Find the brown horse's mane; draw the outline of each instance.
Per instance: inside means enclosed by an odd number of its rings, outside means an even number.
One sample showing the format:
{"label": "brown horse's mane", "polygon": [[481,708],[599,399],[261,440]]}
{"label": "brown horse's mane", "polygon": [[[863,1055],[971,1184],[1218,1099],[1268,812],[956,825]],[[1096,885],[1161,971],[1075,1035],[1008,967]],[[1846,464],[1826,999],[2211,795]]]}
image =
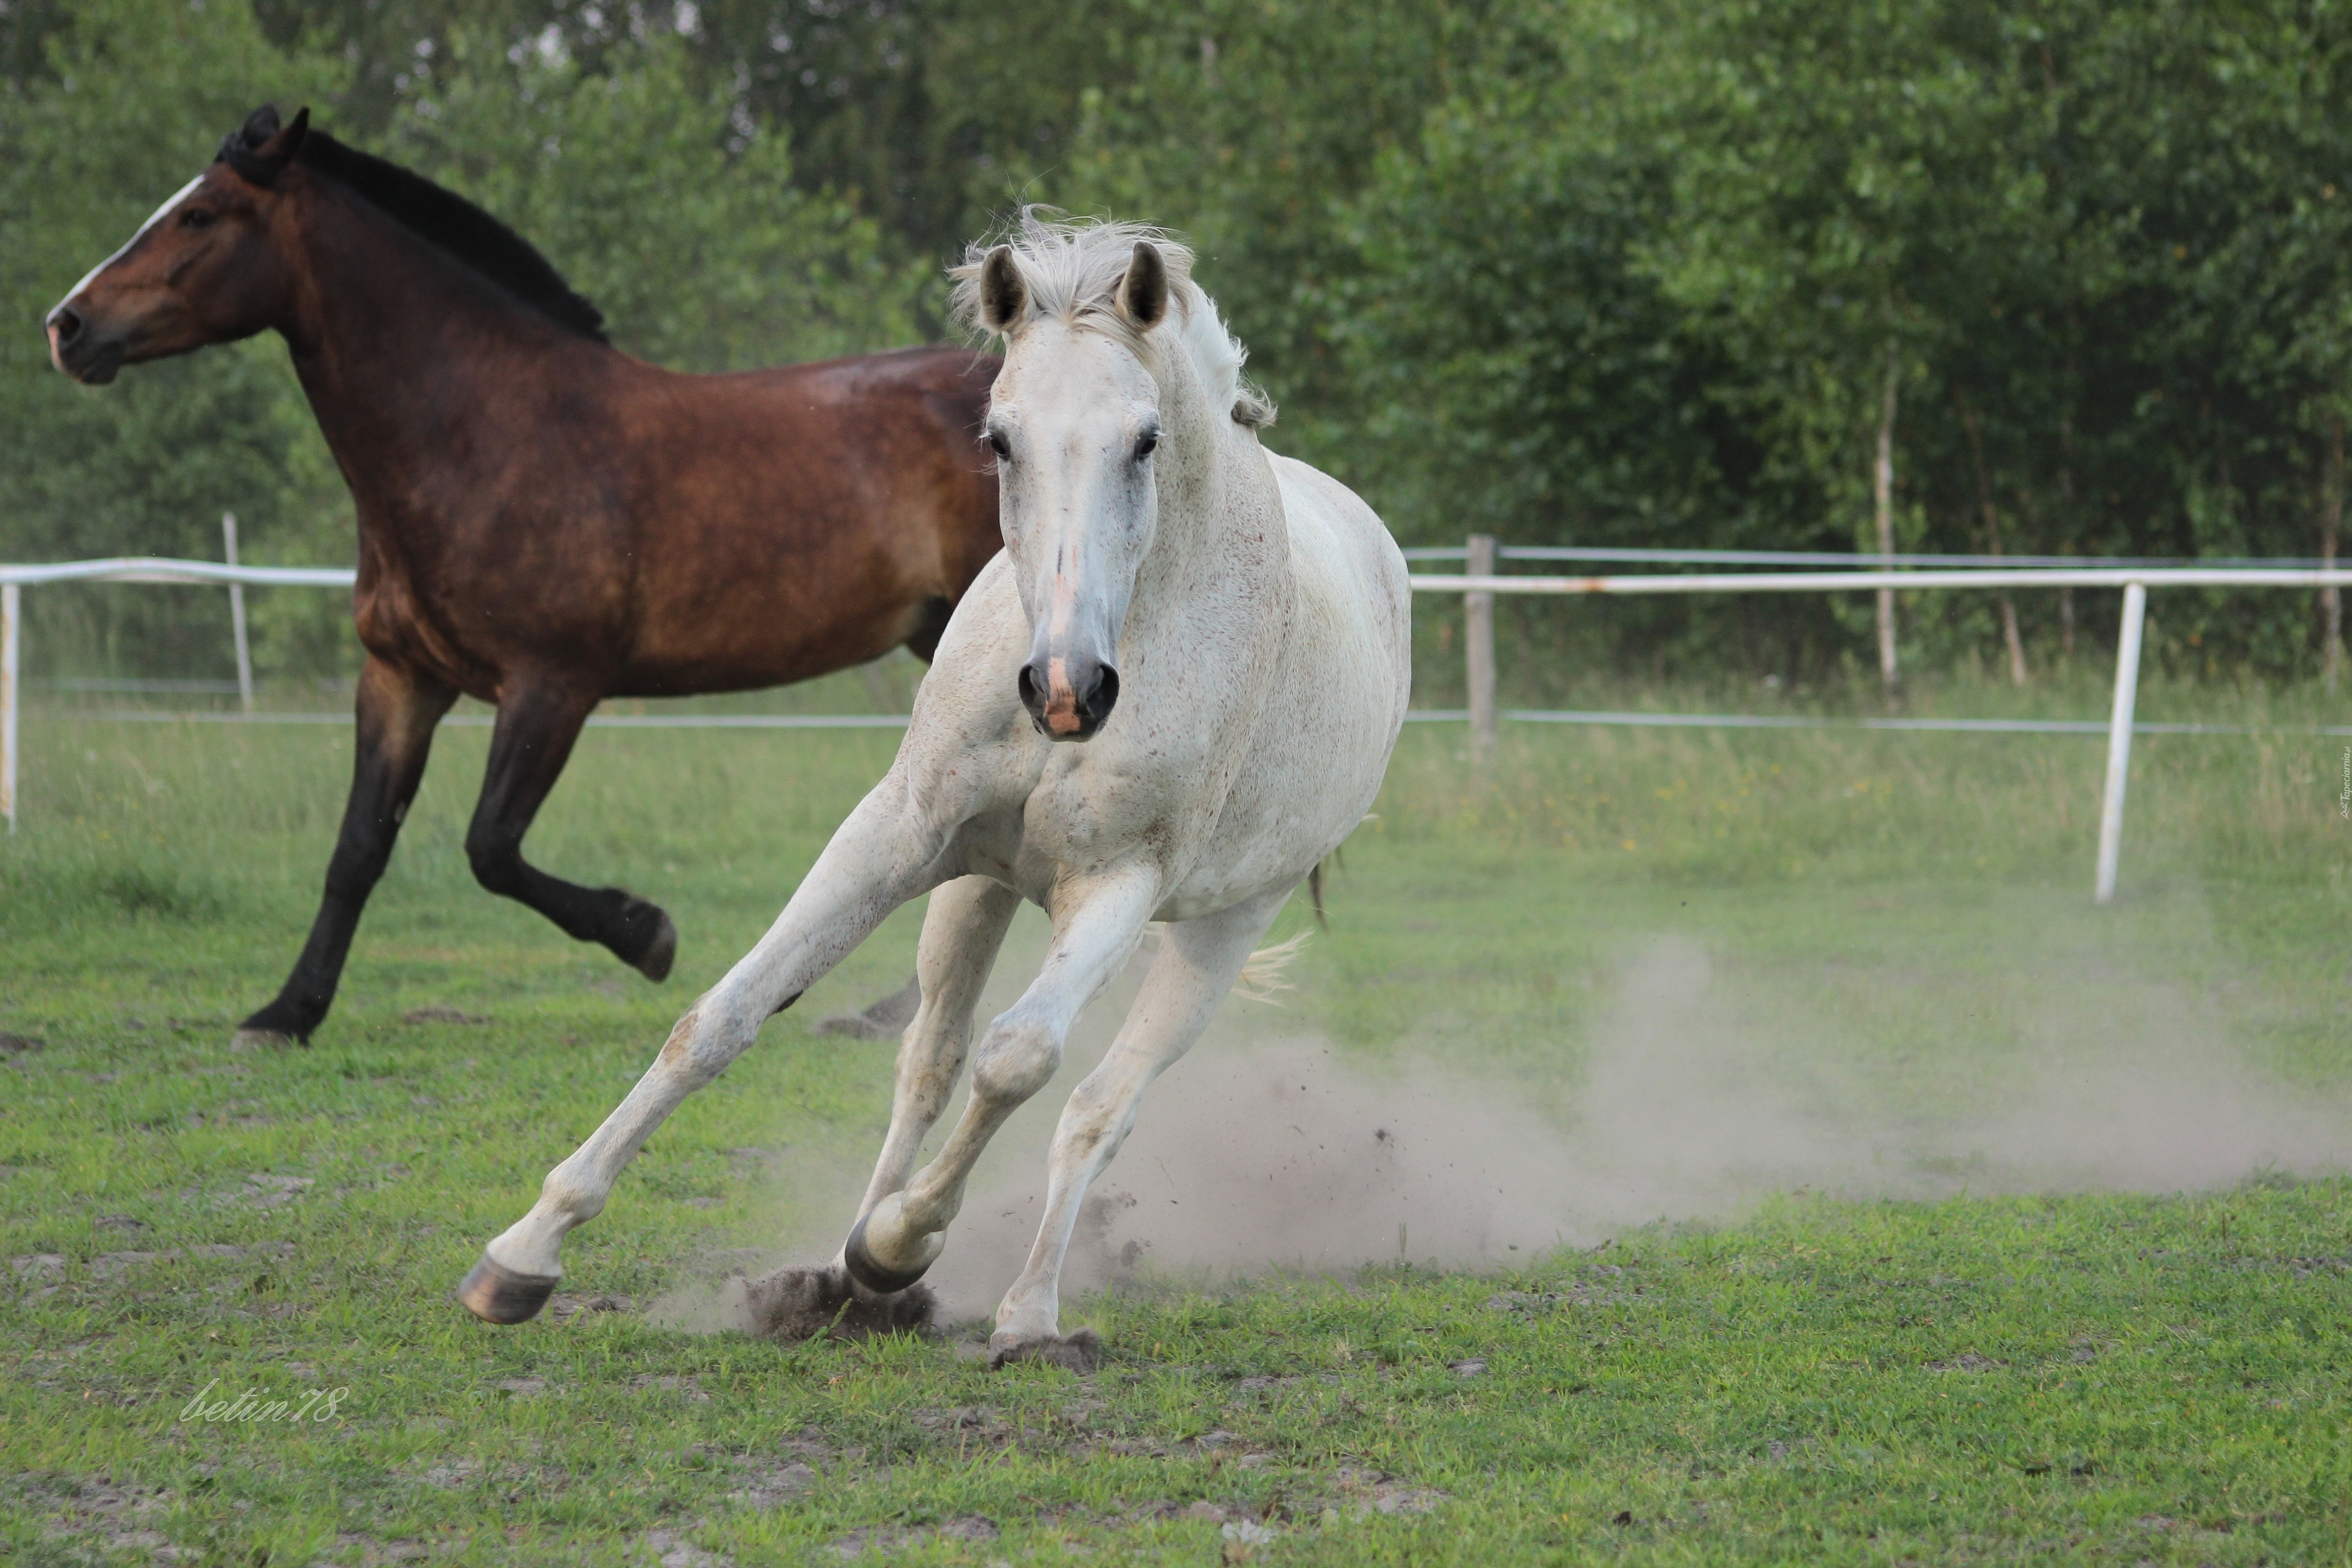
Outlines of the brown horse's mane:
{"label": "brown horse's mane", "polygon": [[572,288],[537,248],[485,210],[418,174],[388,161],[349,147],[315,129],[307,134],[293,162],[346,187],[397,223],[483,276],[561,326],[601,342],[608,340],[600,309]]}
{"label": "brown horse's mane", "polygon": [[[609,342],[600,309],[571,287],[540,251],[492,215],[411,170],[345,145],[323,132],[309,129],[293,158],[294,163],[336,182],[425,241],[445,252],[557,324],[599,342]],[[225,142],[220,157],[248,177],[258,174],[265,184],[275,172],[254,164],[251,154],[280,128],[274,106],[264,106]]]}

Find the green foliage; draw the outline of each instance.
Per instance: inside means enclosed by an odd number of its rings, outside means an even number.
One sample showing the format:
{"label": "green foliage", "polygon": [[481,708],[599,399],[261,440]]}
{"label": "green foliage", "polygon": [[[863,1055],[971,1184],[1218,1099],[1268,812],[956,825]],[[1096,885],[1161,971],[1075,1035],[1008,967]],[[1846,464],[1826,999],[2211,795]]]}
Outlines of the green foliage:
{"label": "green foliage", "polygon": [[[675,37],[614,56],[601,74],[461,30],[414,65],[394,115],[367,144],[479,201],[530,237],[604,310],[617,345],[660,363],[712,371],[793,362],[910,341],[919,277],[839,201],[795,188],[784,134],[739,126],[731,98],[703,84]],[[236,511],[246,560],[347,563],[354,553],[350,502],[278,342],[267,339],[135,370],[107,389],[77,389],[50,369],[37,329],[0,337],[0,559],[38,560],[140,553],[219,558],[221,512]],[[35,324],[81,273],[121,244],[156,203],[205,166],[222,135],[260,101],[310,102],[331,130],[347,67],[322,48],[271,43],[239,3],[195,8],[178,0],[100,0],[46,36],[47,68],[0,88],[0,247],[22,261],[0,279],[0,319]],[[35,668],[115,668],[197,675],[226,674],[226,608],[218,595],[83,589],[31,595]],[[263,669],[331,670],[350,657],[346,612],[327,595],[257,595],[257,657]]]}
{"label": "green foliage", "polygon": [[[1549,11],[1555,53],[1534,70],[1519,50],[1431,117],[1419,148],[1388,163],[1364,203],[1362,374],[1370,409],[1434,438],[1381,443],[1410,481],[1382,497],[1416,540],[1458,537],[1465,519],[1511,540],[1790,548],[1868,547],[1870,452],[1891,353],[1898,374],[1896,521],[1905,547],[2014,552],[2317,555],[2328,521],[2319,478],[2347,392],[2340,326],[2352,294],[2340,232],[2342,18],[2306,8],[2049,5],[2022,11],[1839,0],[1813,5],[1613,5],[1603,1]],[[1692,603],[1622,618],[1615,655],[1714,661],[1728,643],[1750,672],[1832,669],[1860,633],[1801,603],[1742,608]],[[2241,596],[2170,610],[2176,632],[2221,671],[2307,672],[2320,651],[2307,607],[2283,596]],[[1984,642],[1983,608],[1947,597],[1906,612],[1912,654],[1942,662]],[[2021,601],[2042,659],[2054,653],[2056,605],[2048,595]]]}
{"label": "green foliage", "polygon": [[[284,531],[299,512],[296,451],[316,439],[281,349],[252,343],[155,366],[105,390],[75,388],[49,367],[38,322],[79,275],[121,244],[158,203],[204,166],[222,134],[261,100],[318,92],[332,75],[320,60],[271,49],[237,7],[213,14],[150,0],[96,0],[45,40],[50,73],[0,89],[0,250],[11,258],[0,290],[0,558],[37,560],[139,553],[219,556],[221,511],[237,510],[250,541]],[[224,610],[179,616],[187,601],[143,605],[137,652],[151,659],[222,661]],[[89,596],[35,594],[33,644],[56,658],[61,644],[102,647],[127,629]]]}
{"label": "green foliage", "polygon": [[[450,182],[516,225],[601,304],[633,353],[702,368],[882,346],[943,331],[939,268],[1026,200],[1146,218],[1183,230],[1285,418],[1273,440],[1358,484],[1406,540],[1843,549],[1870,542],[1870,458],[1891,358],[1897,393],[1895,510],[1899,542],[1922,550],[2173,556],[2321,553],[2341,520],[2340,445],[2352,395],[2352,122],[2341,112],[2352,30],[2340,12],[2278,0],[2222,7],[2061,0],[1993,10],[1954,3],[1394,0],[1341,8],[1278,0],[1088,0],[1083,5],[499,0],[108,0],[0,11],[0,235],[24,261],[0,285],[15,320],[31,321],[262,96],[313,98],[329,127]],[[340,488],[271,344],[210,353],[83,395],[55,381],[29,332],[0,343],[0,554],[51,556],[132,548],[209,552],[217,510],[237,509],[257,558],[348,558]],[[1608,666],[1829,677],[1867,644],[1854,606],[1662,601],[1613,614],[1597,656]],[[2317,619],[2299,598],[2240,594],[2163,607],[2179,658],[2220,675],[2292,679],[2317,668]],[[1990,606],[1948,595],[1904,609],[1906,665],[1966,663],[1995,636]],[[121,659],[122,625],[54,594],[40,615],[84,614],[83,631],[38,624],[35,648]],[[216,658],[217,627],[161,615],[142,656]],[[2072,643],[2054,595],[2018,601],[2037,671]],[[264,652],[289,666],[326,657],[328,634],[279,607]],[[1557,611],[1523,616],[1529,653],[1558,644]]]}
{"label": "green foliage", "polygon": [[730,370],[825,357],[910,340],[916,279],[909,268],[887,262],[875,224],[856,216],[840,200],[795,190],[785,136],[774,132],[734,134],[732,95],[699,87],[678,38],[656,38],[598,75],[530,50],[509,51],[489,36],[465,33],[438,53],[388,129],[383,151],[474,200],[532,239],[604,312],[616,345],[656,362],[691,370]]}

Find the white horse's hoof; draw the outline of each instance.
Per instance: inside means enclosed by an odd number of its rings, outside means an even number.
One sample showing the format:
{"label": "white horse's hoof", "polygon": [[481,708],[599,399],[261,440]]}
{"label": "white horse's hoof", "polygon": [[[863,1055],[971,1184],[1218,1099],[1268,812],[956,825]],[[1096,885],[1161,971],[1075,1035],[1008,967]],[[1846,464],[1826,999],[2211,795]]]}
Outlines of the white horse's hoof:
{"label": "white horse's hoof", "polygon": [[877,1257],[868,1245],[868,1222],[887,1208],[895,1218],[899,1196],[894,1194],[856,1222],[844,1246],[842,1261],[852,1278],[864,1288],[877,1294],[887,1294],[906,1289],[920,1279],[944,1249],[944,1232],[935,1232],[918,1237],[917,1257],[911,1262],[894,1266]]}
{"label": "white horse's hoof", "polygon": [[288,1048],[302,1046],[305,1042],[297,1037],[275,1030],[249,1027],[240,1027],[232,1034],[228,1048],[232,1053],[248,1053],[267,1049]]}
{"label": "white horse's hoof", "polygon": [[1034,1361],[1083,1373],[1092,1373],[1099,1367],[1102,1358],[1100,1340],[1092,1329],[1082,1329],[1069,1335],[1027,1336],[1001,1332],[992,1336],[990,1343],[990,1368],[997,1370],[1016,1362]]}
{"label": "white horse's hoof", "polygon": [[477,1317],[489,1323],[507,1325],[523,1322],[537,1315],[553,1292],[560,1278],[520,1275],[509,1270],[495,1262],[486,1252],[457,1289],[457,1299]]}

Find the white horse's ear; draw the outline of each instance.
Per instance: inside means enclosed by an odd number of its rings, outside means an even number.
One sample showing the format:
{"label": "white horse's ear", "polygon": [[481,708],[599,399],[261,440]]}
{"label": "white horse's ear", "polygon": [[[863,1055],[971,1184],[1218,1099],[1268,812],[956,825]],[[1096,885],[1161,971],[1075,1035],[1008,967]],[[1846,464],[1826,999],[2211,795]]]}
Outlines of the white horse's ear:
{"label": "white horse's ear", "polygon": [[1130,263],[1118,291],[1118,307],[1123,317],[1139,331],[1149,331],[1165,317],[1169,301],[1169,282],[1165,261],[1157,247],[1148,240],[1137,241]]}
{"label": "white horse's ear", "polygon": [[980,276],[980,300],[982,321],[990,330],[1007,335],[1027,308],[1027,291],[1008,246],[1001,245],[992,249],[984,259]]}

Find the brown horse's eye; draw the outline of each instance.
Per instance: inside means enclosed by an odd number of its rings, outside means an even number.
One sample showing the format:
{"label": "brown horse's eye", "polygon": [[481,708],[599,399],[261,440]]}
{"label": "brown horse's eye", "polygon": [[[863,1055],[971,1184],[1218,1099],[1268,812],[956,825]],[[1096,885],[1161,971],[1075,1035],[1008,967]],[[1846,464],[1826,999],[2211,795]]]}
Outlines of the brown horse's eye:
{"label": "brown horse's eye", "polygon": [[202,229],[212,226],[215,219],[215,215],[208,210],[200,208],[192,208],[184,212],[180,219],[181,227],[191,229]]}

